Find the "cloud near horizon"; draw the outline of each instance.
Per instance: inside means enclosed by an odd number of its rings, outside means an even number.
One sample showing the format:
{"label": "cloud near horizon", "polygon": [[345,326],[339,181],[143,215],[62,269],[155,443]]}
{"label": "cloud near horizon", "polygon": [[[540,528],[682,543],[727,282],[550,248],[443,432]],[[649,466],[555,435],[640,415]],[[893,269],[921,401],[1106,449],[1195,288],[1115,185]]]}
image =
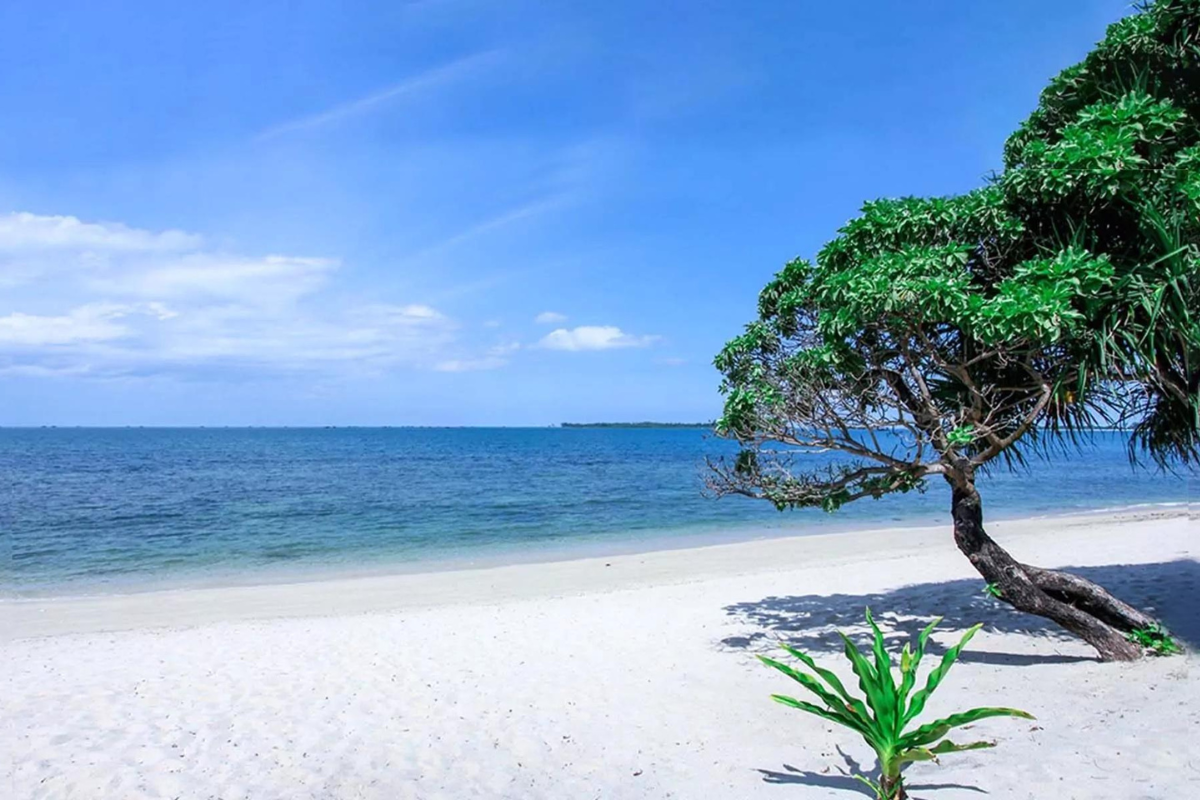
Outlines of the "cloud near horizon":
{"label": "cloud near horizon", "polygon": [[458,324],[436,309],[420,303],[358,303],[342,298],[332,280],[342,265],[335,259],[275,255],[253,256],[206,247],[202,236],[175,230],[152,232],[117,223],[85,222],[73,217],[12,213],[0,218],[0,373],[33,375],[80,374],[106,376],[190,371],[214,364],[251,370],[381,371],[397,367],[435,368],[456,348]]}
{"label": "cloud near horizon", "polygon": [[[86,222],[72,216],[45,216],[22,212],[0,215],[0,375],[101,377],[214,374],[256,376],[269,372],[303,372],[324,375],[376,375],[403,368],[461,374],[507,367],[523,345],[511,338],[488,345],[469,341],[467,328],[434,307],[420,302],[361,302],[340,291],[338,277],[343,268],[338,259],[276,254],[259,256],[210,247],[201,235],[176,230],[152,231],[113,222]],[[626,333],[617,326],[584,326],[554,329],[531,346],[536,349],[575,352],[648,347],[661,337]],[[537,324],[560,324],[567,316],[547,310],[534,317]]]}
{"label": "cloud near horizon", "polygon": [[580,326],[572,329],[560,328],[549,333],[539,341],[537,346],[544,349],[567,351],[596,351],[625,348],[646,347],[658,341],[661,337],[650,335],[634,335],[626,333],[616,326]]}

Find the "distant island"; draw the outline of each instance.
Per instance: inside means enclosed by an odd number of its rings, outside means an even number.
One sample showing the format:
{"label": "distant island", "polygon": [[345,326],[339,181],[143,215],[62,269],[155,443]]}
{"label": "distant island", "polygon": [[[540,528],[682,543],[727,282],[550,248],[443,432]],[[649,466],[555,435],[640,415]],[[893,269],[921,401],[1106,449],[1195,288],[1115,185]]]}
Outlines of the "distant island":
{"label": "distant island", "polygon": [[561,423],[561,427],[566,428],[702,428],[709,429],[714,426],[715,422],[699,422],[691,423],[643,421],[641,422],[605,422],[575,423],[567,422]]}

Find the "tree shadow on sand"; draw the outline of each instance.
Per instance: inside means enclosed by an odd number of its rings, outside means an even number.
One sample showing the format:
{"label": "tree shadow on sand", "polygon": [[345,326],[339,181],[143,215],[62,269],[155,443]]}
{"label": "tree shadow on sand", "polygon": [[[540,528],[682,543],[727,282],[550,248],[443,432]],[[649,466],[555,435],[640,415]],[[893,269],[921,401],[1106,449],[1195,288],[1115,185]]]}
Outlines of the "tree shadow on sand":
{"label": "tree shadow on sand", "polygon": [[[765,653],[787,643],[816,656],[840,652],[844,646],[836,631],[842,630],[861,645],[870,639],[863,617],[864,606],[870,606],[891,649],[919,633],[936,615],[944,617],[940,629],[950,632],[961,631],[980,621],[989,632],[1030,635],[1049,642],[1069,643],[1076,654],[1088,651],[1077,639],[1048,620],[1019,612],[985,593],[982,579],[968,579],[909,586],[884,593],[776,596],[726,606],[725,611],[742,625],[744,631],[720,641],[728,650]],[[1065,569],[1101,584],[1124,600],[1157,616],[1187,648],[1200,649],[1200,562],[1182,559],[1170,562]],[[764,782],[775,784],[800,784],[874,796],[853,774],[869,774],[863,767],[839,748],[844,764],[829,772],[811,772],[784,763],[782,771],[758,769]],[[1018,667],[1022,665],[1095,661],[1093,656],[1042,652],[1034,654],[975,651],[968,649],[959,656],[960,661]],[[911,797],[936,797],[928,793],[944,788],[987,794],[985,790],[971,785],[930,783],[908,786]],[[926,651],[939,657],[946,648],[931,640]]]}
{"label": "tree shadow on sand", "polygon": [[[720,640],[725,648],[762,653],[786,643],[813,654],[840,652],[843,645],[836,631],[843,630],[855,640],[866,641],[867,635],[862,609],[870,605],[888,642],[898,645],[916,635],[936,616],[944,617],[939,629],[953,633],[981,621],[987,631],[1031,636],[1050,641],[1079,642],[1074,637],[1047,619],[1019,612],[985,593],[982,579],[966,579],[945,582],[913,585],[882,593],[860,594],[773,596],[726,606],[725,611],[744,625],[745,631]],[[1064,569],[1104,585],[1120,598],[1157,616],[1186,647],[1200,648],[1200,615],[1194,611],[1200,603],[1200,563],[1187,559],[1168,562]],[[1086,655],[998,653],[966,650],[960,657],[961,661],[1012,666],[1094,660]],[[932,656],[945,650],[931,641],[929,651]]]}

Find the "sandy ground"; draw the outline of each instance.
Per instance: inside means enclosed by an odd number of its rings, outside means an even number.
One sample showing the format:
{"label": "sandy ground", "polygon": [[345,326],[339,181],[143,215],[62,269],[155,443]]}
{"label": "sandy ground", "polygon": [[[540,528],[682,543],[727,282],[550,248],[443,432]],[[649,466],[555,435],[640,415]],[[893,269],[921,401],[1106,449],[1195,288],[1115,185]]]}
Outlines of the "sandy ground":
{"label": "sandy ground", "polygon": [[[1,767],[10,798],[114,799],[433,798],[677,798],[860,798],[862,787],[845,775],[856,761],[871,765],[868,751],[847,732],[769,701],[770,692],[792,692],[794,685],[752,658],[787,639],[841,671],[833,627],[860,627],[862,607],[869,603],[897,641],[937,614],[946,616],[942,644],[974,621],[987,623],[926,710],[931,715],[982,704],[1015,705],[1036,714],[1039,720],[985,720],[957,738],[993,738],[995,750],[958,754],[910,769],[915,798],[1174,798],[1200,795],[1200,665],[1195,656],[1147,659],[1132,665],[1097,664],[1087,648],[1036,619],[1014,613],[989,598],[944,528],[817,536],[539,565],[276,586],[162,592],[84,600],[0,602]],[[992,532],[1021,558],[1044,565],[1073,565],[1135,603],[1155,609],[1193,648],[1200,643],[1200,522],[1178,511],[994,524]]]}

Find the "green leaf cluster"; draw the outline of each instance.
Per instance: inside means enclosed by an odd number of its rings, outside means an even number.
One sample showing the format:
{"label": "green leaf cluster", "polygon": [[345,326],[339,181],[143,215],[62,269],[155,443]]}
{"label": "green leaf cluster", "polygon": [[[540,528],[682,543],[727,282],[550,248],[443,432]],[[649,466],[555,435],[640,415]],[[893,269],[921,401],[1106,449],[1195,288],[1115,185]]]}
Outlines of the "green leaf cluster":
{"label": "green leaf cluster", "polygon": [[1033,719],[1029,713],[1012,708],[980,707],[914,726],[916,720],[980,625],[969,628],[958,644],[948,649],[938,664],[927,674],[922,688],[916,690],[919,670],[931,634],[941,618],[930,623],[917,637],[914,649],[906,642],[897,664],[887,651],[884,638],[868,607],[864,613],[873,635],[871,654],[862,654],[846,635],[840,632],[846,654],[863,696],[853,695],[835,673],[816,664],[810,656],[792,647],[783,648],[808,670],[798,669],[775,659],[759,656],[761,661],[797,682],[819,702],[814,703],[784,695],[771,695],[775,701],[817,716],[857,732],[877,755],[881,778],[878,783],[860,776],[884,800],[891,800],[902,793],[902,771],[909,763],[934,760],[947,753],[992,747],[995,743],[984,741],[957,744],[945,738],[951,730],[989,717],[1012,716]]}
{"label": "green leaf cluster", "polygon": [[1137,13],[1110,26],[1105,37],[1083,61],[1058,74],[1042,93],[1038,107],[1005,144],[1005,170],[996,181],[1005,193],[1005,205],[1023,221],[1034,245],[1046,248],[1065,238],[1110,261],[1115,272],[1112,288],[1086,321],[1094,338],[1083,355],[1095,374],[1131,382],[1124,418],[1135,425],[1135,445],[1161,462],[1197,459],[1200,423],[1200,199],[1200,0],[1160,0],[1140,5]]}
{"label": "green leaf cluster", "polygon": [[[887,198],[868,202],[813,259],[791,260],[761,291],[757,318],[716,357],[726,403],[716,430],[754,447],[769,441],[847,439],[822,433],[838,426],[904,424],[946,463],[962,468],[961,458],[1022,460],[1021,444],[1073,441],[1076,431],[1098,423],[1134,426],[1131,459],[1145,452],[1162,463],[1200,459],[1200,0],[1158,0],[1112,26],[1091,54],[1050,81],[1036,109],[1005,144],[1005,168],[979,189],[959,196]],[[835,507],[846,498],[846,486],[834,480],[824,498],[806,488],[801,504]],[[916,472],[920,460],[910,452],[898,457]]]}
{"label": "green leaf cluster", "polygon": [[1156,622],[1147,627],[1135,629],[1128,634],[1129,640],[1139,645],[1143,648],[1157,655],[1177,655],[1183,653],[1183,648],[1167,629]]}

